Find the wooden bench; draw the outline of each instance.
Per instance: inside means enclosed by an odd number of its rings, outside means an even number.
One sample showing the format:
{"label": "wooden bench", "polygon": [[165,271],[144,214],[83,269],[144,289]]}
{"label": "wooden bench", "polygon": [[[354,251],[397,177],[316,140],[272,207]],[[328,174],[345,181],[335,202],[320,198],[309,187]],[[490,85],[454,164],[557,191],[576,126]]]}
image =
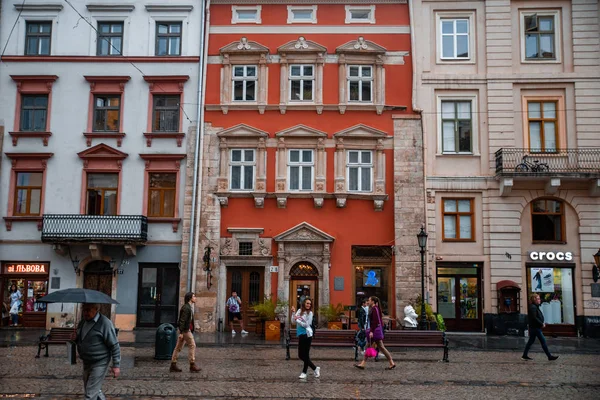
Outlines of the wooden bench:
{"label": "wooden bench", "polygon": [[49,335],[41,335],[38,344],[38,350],[37,354],[35,358],[39,358],[41,350],[45,348],[45,353],[44,357],[48,357],[48,346],[53,345],[65,344],[71,340],[71,334],[75,332],[75,328],[67,328],[55,327],[50,330]]}
{"label": "wooden bench", "polygon": [[[358,347],[356,341],[356,337],[357,331],[353,330],[333,330],[317,329],[313,338],[311,346],[314,347],[353,347],[356,359],[358,355]],[[296,329],[288,329],[285,337],[286,339],[286,360],[290,360],[290,346],[298,346],[299,340],[296,333]]]}
{"label": "wooden bench", "polygon": [[443,357],[442,361],[449,362],[448,355],[448,340],[446,337],[445,332],[437,331],[404,330],[387,330],[385,333],[384,344],[386,348],[403,347],[428,348],[443,348]]}

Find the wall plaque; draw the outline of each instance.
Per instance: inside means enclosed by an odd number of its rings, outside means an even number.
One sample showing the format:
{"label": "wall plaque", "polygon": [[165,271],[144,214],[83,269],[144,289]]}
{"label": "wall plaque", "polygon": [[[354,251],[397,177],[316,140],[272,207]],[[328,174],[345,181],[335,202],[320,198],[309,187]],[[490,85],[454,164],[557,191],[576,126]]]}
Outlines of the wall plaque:
{"label": "wall plaque", "polygon": [[592,283],[591,286],[591,296],[596,298],[600,297],[600,283]]}
{"label": "wall plaque", "polygon": [[337,291],[343,291],[344,289],[344,277],[334,277],[334,290]]}
{"label": "wall plaque", "polygon": [[51,289],[60,289],[60,277],[52,277],[51,280]]}

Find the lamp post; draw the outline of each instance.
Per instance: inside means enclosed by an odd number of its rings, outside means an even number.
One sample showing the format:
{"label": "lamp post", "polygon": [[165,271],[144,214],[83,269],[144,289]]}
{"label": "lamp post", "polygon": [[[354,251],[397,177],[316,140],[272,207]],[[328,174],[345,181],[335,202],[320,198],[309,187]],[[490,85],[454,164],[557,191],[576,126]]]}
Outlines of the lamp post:
{"label": "lamp post", "polygon": [[425,248],[427,244],[427,240],[428,234],[424,231],[424,227],[421,227],[421,231],[417,234],[418,244],[420,248],[421,260],[421,302],[422,300],[421,309],[421,314],[420,329],[425,331],[426,327],[426,321],[425,298],[425,262],[424,263]]}

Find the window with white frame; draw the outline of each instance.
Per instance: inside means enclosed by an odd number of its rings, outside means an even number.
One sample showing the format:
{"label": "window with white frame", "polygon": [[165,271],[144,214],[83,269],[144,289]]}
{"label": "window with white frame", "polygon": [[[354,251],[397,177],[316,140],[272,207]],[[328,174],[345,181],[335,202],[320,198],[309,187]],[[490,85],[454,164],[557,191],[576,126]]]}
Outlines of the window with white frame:
{"label": "window with white frame", "polygon": [[445,18],[440,20],[441,44],[441,59],[447,60],[464,59],[470,59],[470,53],[469,48],[470,22],[468,18]]}
{"label": "window with white frame", "polygon": [[441,103],[441,110],[442,150],[443,153],[471,153],[473,150],[472,141],[473,124],[472,119],[472,100],[443,100]]}
{"label": "window with white frame", "polygon": [[257,71],[257,66],[253,65],[251,66],[243,65],[233,66],[233,101],[256,101]]}
{"label": "window with white frame", "polygon": [[533,14],[524,16],[524,20],[525,60],[533,60],[556,59],[556,30],[555,15]]}
{"label": "window with white frame", "polygon": [[233,24],[248,23],[261,24],[261,8],[260,4],[259,6],[232,6],[232,18],[231,23]]}
{"label": "window with white frame", "polygon": [[290,70],[290,101],[313,101],[315,73],[315,69],[313,65],[290,65],[289,72]]}
{"label": "window with white frame", "polygon": [[375,24],[375,5],[369,6],[345,6],[346,11],[345,24],[354,23],[366,23]]}
{"label": "window with white frame", "polygon": [[255,150],[251,149],[232,149],[230,156],[230,190],[253,190],[254,188],[256,159],[255,154]]}
{"label": "window with white frame", "polygon": [[373,74],[373,66],[364,66],[350,65],[347,70],[348,74],[347,78],[348,82],[348,100],[351,102],[372,102]]}
{"label": "window with white frame", "polygon": [[290,191],[305,191],[312,190],[313,186],[314,168],[314,163],[313,150],[293,149],[288,151],[289,158],[288,161],[288,185]]}
{"label": "window with white frame", "polygon": [[308,23],[317,24],[317,6],[315,5],[313,6],[288,6],[288,15],[287,22],[288,24],[297,23]]}
{"label": "window with white frame", "polygon": [[365,192],[372,192],[373,159],[371,151],[363,151],[353,150],[347,152],[347,177],[348,191]]}

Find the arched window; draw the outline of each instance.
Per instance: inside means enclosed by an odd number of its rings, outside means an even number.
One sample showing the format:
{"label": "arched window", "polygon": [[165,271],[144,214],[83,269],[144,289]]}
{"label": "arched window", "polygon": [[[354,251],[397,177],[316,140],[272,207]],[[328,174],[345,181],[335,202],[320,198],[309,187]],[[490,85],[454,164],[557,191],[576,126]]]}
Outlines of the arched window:
{"label": "arched window", "polygon": [[531,202],[532,224],[532,242],[566,242],[564,230],[564,202],[552,199],[538,199]]}
{"label": "arched window", "polygon": [[305,262],[299,262],[293,266],[290,272],[290,276],[307,276],[318,277],[319,275],[318,271],[312,264]]}

